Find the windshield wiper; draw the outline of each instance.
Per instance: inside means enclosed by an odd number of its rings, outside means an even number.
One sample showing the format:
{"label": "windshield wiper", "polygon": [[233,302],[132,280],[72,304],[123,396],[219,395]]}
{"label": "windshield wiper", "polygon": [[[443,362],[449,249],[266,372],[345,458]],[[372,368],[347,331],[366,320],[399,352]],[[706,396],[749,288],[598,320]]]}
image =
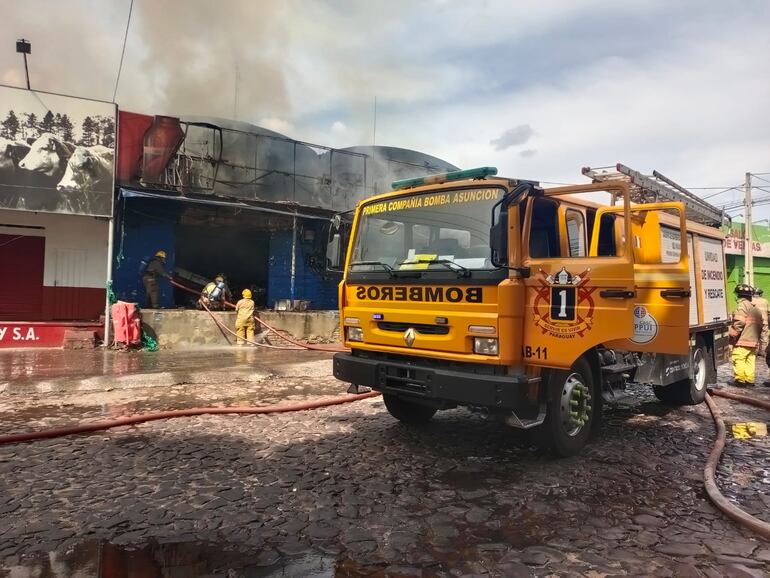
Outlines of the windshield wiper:
{"label": "windshield wiper", "polygon": [[471,276],[471,271],[467,268],[449,259],[417,259],[419,260],[405,261],[399,264],[399,266],[407,264],[437,264],[445,266],[448,269],[457,273],[458,277],[466,278]]}
{"label": "windshield wiper", "polygon": [[380,261],[357,261],[349,264],[350,267],[359,266],[380,266],[388,273],[389,277],[394,277],[394,268],[385,263]]}

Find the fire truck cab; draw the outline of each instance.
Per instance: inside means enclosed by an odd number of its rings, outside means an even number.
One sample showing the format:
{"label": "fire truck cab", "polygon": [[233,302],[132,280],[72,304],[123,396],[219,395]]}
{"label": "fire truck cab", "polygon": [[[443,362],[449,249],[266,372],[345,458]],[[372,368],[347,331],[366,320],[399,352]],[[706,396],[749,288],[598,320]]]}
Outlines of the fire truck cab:
{"label": "fire truck cab", "polygon": [[[388,411],[400,421],[411,424],[427,422],[439,410],[465,406],[537,434],[535,439],[561,456],[573,455],[583,448],[600,418],[603,403],[616,403],[629,380],[650,384],[664,403],[700,404],[719,364],[728,359],[723,238],[718,228],[725,215],[661,175],[648,177],[619,164],[615,167],[582,170],[593,183],[544,189],[536,182],[499,178],[491,167],[395,182],[394,191],[359,203],[348,229],[338,218],[332,231],[328,261],[345,269],[338,293],[344,342],[351,352],[335,354],[333,366],[337,379],[381,391]],[[341,243],[350,234],[343,267]]]}

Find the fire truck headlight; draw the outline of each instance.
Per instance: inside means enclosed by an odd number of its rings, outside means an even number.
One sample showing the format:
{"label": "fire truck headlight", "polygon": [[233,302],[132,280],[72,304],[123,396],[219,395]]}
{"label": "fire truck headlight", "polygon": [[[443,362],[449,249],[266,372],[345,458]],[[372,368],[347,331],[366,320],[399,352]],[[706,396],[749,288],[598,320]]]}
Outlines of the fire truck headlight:
{"label": "fire truck headlight", "polygon": [[489,338],[475,337],[473,340],[473,347],[474,353],[485,355],[498,355],[498,338]]}
{"label": "fire truck headlight", "polygon": [[364,342],[363,331],[361,327],[347,327],[346,329],[347,333],[347,337],[348,341]]}

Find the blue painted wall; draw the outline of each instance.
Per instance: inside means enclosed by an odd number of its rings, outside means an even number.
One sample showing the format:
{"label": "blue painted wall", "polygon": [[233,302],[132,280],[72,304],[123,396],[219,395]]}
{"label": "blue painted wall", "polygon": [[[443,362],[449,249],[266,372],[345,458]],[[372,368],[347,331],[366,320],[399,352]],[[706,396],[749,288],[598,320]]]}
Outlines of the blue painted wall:
{"label": "blue painted wall", "polygon": [[[317,271],[310,265],[310,261],[313,257],[314,251],[311,245],[298,242],[297,248],[295,288],[295,299],[309,300],[311,309],[338,309],[337,286],[340,280]],[[270,252],[267,294],[267,306],[272,308],[274,303],[278,299],[290,299],[291,275],[291,262],[292,230],[273,232],[270,239]]]}
{"label": "blue painted wall", "polygon": [[[138,303],[142,308],[146,302],[146,295],[139,272],[141,259],[152,256],[159,250],[165,250],[167,254],[166,271],[172,271],[174,266],[175,226],[175,216],[172,208],[158,212],[158,202],[144,199],[132,199],[127,202],[129,210],[125,210],[125,205],[121,202],[122,211],[116,220],[117,226],[115,237],[115,258],[113,264],[113,288],[119,300]],[[174,307],[172,286],[165,280],[160,280],[161,298],[161,306],[167,308]]]}
{"label": "blue painted wall", "polygon": [[[139,273],[141,259],[154,255],[160,249],[167,251],[166,270],[173,271],[179,216],[184,209],[183,204],[155,199],[130,198],[120,201],[116,217],[115,256],[113,267],[113,287],[118,299],[137,303],[144,307],[146,297]],[[298,219],[299,227],[296,264],[295,299],[310,300],[312,309],[338,309],[337,286],[340,280],[338,276],[331,276],[320,268],[324,261],[326,231],[323,227],[324,221]],[[292,230],[288,229],[269,233],[269,257],[267,261],[266,306],[272,309],[276,299],[290,299]],[[167,308],[174,307],[174,290],[167,281],[161,279],[161,305]],[[302,228],[313,230],[313,239],[303,243]],[[206,271],[195,271],[202,275]]]}

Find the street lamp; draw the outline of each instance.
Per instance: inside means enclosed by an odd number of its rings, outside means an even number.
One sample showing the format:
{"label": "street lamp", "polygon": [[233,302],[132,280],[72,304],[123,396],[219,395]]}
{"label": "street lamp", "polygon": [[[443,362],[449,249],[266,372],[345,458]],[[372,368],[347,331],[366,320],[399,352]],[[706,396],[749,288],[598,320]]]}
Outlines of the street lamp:
{"label": "street lamp", "polygon": [[30,88],[30,84],[28,67],[27,60],[27,55],[31,53],[31,43],[23,38],[16,41],[16,52],[23,54],[27,87],[28,91]]}

